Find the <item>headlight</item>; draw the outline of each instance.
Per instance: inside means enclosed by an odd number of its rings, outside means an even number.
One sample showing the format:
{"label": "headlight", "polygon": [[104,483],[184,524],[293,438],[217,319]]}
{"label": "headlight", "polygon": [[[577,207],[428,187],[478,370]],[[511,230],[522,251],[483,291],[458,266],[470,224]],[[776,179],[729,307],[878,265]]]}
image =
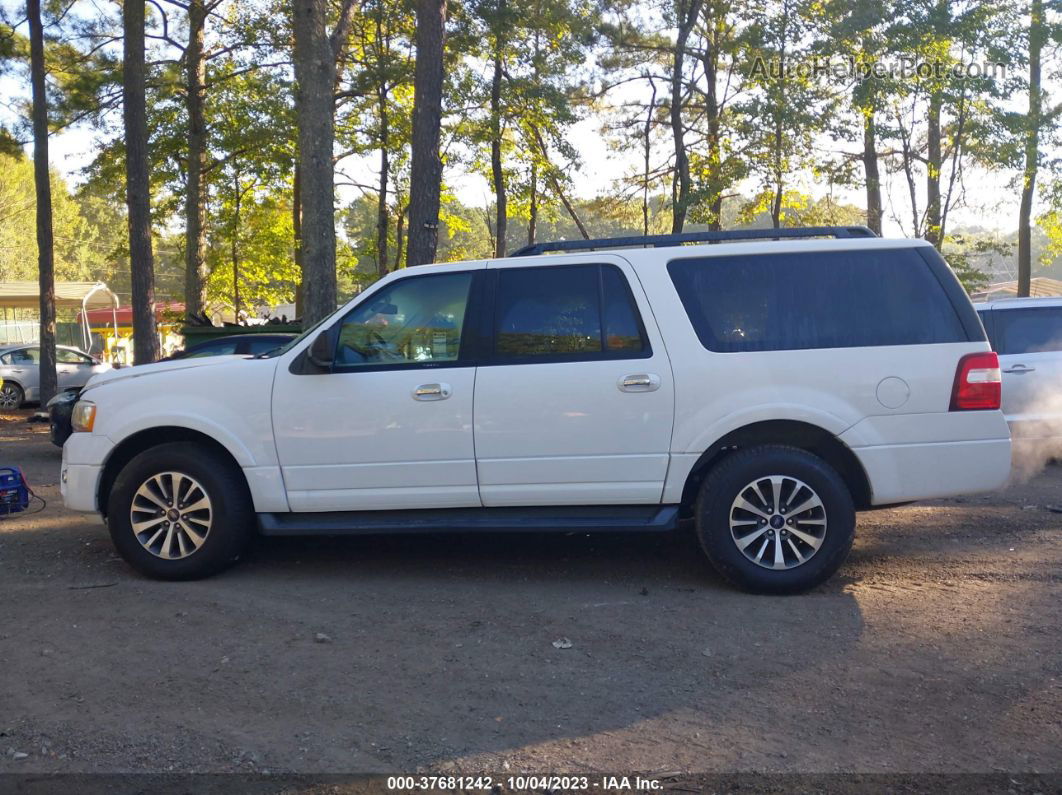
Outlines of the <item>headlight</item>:
{"label": "headlight", "polygon": [[92,432],[97,408],[95,404],[89,401],[83,400],[79,400],[74,406],[71,417],[71,425],[74,432]]}

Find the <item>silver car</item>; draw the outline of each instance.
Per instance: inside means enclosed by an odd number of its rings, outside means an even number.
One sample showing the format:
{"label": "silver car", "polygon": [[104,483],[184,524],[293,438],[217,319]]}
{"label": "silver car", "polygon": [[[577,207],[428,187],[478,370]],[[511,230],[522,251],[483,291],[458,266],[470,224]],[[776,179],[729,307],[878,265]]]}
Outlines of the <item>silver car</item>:
{"label": "silver car", "polygon": [[[31,343],[5,347],[0,347],[0,409],[14,409],[26,402],[39,401],[40,373],[39,367],[40,355],[40,345]],[[94,374],[108,370],[112,367],[75,348],[64,346],[56,346],[56,366],[59,391],[82,387]]]}

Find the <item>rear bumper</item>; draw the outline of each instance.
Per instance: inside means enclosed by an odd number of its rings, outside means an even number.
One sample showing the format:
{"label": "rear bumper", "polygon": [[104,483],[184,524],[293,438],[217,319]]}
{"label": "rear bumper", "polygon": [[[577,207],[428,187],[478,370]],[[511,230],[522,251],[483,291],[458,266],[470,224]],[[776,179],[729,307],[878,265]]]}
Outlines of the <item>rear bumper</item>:
{"label": "rear bumper", "polygon": [[1010,433],[1003,413],[999,411],[958,411],[918,414],[880,415],[866,418],[838,436],[859,459],[869,480],[872,506],[996,490],[1003,486],[1011,475],[1011,448]]}
{"label": "rear bumper", "polygon": [[1009,439],[983,440],[918,444],[882,445],[852,449],[867,473],[872,492],[871,503],[877,505],[953,496],[995,490],[1007,483],[1011,470],[1011,443]]}

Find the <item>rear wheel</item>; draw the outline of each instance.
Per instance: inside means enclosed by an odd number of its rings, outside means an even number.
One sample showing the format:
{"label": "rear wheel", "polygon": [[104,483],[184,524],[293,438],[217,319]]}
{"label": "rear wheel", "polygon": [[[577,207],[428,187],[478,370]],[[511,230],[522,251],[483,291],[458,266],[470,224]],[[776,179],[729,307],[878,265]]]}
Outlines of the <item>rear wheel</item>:
{"label": "rear wheel", "polygon": [[820,458],[804,450],[785,446],[763,445],[735,452],[712,469],[702,485],[696,508],[697,532],[701,545],[714,567],[729,581],[746,590],[761,593],[796,593],[815,587],[834,574],[846,558],[854,538],[855,514],[851,495],[839,474]]}
{"label": "rear wheel", "polygon": [[0,384],[0,409],[12,410],[18,408],[22,405],[24,398],[24,392],[20,385],[13,382],[5,381]]}
{"label": "rear wheel", "polygon": [[253,525],[253,510],[249,493],[241,472],[233,463],[203,446],[182,442],[161,445],[139,454],[128,463],[116,479],[108,500],[108,526],[112,540],[122,557],[137,570],[150,577],[175,580],[202,578],[218,572],[234,563],[244,551],[251,537]]}

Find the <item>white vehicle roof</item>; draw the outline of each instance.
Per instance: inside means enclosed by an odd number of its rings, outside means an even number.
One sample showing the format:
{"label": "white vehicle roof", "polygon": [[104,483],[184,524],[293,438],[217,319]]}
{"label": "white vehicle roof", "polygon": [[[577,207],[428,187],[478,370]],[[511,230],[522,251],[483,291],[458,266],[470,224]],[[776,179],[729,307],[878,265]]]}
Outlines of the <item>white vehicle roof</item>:
{"label": "white vehicle roof", "polygon": [[634,264],[665,261],[674,259],[741,254],[769,254],[793,252],[894,249],[899,248],[932,248],[932,244],[923,239],[863,237],[833,239],[834,238],[799,238],[775,240],[754,240],[714,243],[620,248],[604,247],[598,249],[565,251],[486,260],[473,260],[434,265],[429,267],[459,270],[474,266],[492,268],[500,266],[525,266],[548,265],[576,260],[596,259],[609,254],[621,256]]}

